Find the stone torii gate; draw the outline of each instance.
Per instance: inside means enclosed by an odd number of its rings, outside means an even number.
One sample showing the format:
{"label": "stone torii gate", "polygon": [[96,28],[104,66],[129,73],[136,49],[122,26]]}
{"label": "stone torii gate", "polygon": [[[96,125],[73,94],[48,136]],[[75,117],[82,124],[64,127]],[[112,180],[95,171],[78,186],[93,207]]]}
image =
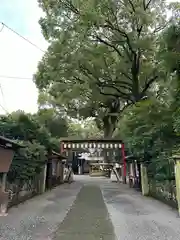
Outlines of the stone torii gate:
{"label": "stone torii gate", "polygon": [[[87,154],[90,160],[91,158],[93,162],[101,162],[102,164],[106,162],[113,163],[120,163],[123,167],[123,182],[126,183],[126,166],[125,149],[124,144],[122,140],[116,139],[85,139],[69,138],[65,138],[60,140],[62,141],[60,142],[61,146],[61,153],[64,153],[68,158],[70,163],[72,160],[72,155],[73,151],[77,156],[78,152],[83,152]],[[102,157],[104,161],[103,161],[98,160],[100,159],[102,160]]]}

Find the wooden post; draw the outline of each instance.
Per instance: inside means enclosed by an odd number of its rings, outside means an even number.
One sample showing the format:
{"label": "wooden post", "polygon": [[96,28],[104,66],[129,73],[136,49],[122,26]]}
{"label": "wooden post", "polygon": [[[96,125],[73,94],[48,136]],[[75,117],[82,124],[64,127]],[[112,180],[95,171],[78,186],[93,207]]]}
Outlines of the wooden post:
{"label": "wooden post", "polygon": [[62,155],[64,151],[63,142],[61,142],[60,148],[60,152]]}
{"label": "wooden post", "polygon": [[126,184],[126,164],[125,151],[125,147],[123,142],[122,144],[122,148],[121,148],[123,163],[123,183]]}
{"label": "wooden post", "polygon": [[62,161],[61,160],[60,167],[60,175],[61,183],[65,182],[64,181],[64,165]]}
{"label": "wooden post", "polygon": [[6,185],[7,173],[3,173],[1,187],[1,188],[4,193],[6,190]]}

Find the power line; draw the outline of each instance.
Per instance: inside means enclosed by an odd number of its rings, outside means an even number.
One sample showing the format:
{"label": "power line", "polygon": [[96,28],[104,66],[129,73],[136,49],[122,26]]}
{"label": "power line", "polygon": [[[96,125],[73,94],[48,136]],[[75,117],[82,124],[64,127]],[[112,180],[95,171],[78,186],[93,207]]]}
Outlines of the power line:
{"label": "power line", "polygon": [[[0,78],[12,79],[16,79],[25,80],[23,79],[33,80],[33,78],[27,77],[23,78],[25,77],[8,76],[4,75],[0,75]],[[0,83],[0,89],[3,100],[3,101],[5,104],[6,106],[5,98],[2,86]],[[9,113],[7,109],[7,107],[4,107],[0,102],[0,107],[4,110],[6,114],[10,114]]]}
{"label": "power line", "polygon": [[28,39],[23,36],[19,33],[4,23],[2,22],[0,22],[2,24],[2,28],[1,31],[2,31],[4,27],[5,27],[18,36],[33,46],[36,47],[36,48],[44,53],[46,52],[43,50],[35,44]]}
{"label": "power line", "polygon": [[7,108],[7,104],[6,103],[4,94],[3,89],[1,83],[0,85],[0,89],[3,100],[4,104],[5,104],[6,108],[5,108],[8,113]]}
{"label": "power line", "polygon": [[9,114],[8,110],[1,104],[0,103],[0,107],[4,110],[6,114]]}
{"label": "power line", "polygon": [[0,78],[10,79],[14,79],[25,80],[33,80],[33,78],[28,77],[24,77],[12,76],[0,75]]}
{"label": "power line", "polygon": [[0,103],[0,107],[4,110],[6,114],[10,114],[9,113]]}
{"label": "power line", "polygon": [[[0,32],[2,32],[4,28],[5,27],[18,36],[22,39],[29,43],[30,44],[35,47],[42,52],[45,53],[45,51],[43,50],[35,44],[28,39],[24,37],[13,29],[4,23],[2,22],[0,22],[2,25],[1,30],[0,28]],[[29,77],[22,78],[24,77],[8,76],[2,76],[1,74],[0,78],[4,78],[8,79],[6,78],[13,79],[20,79],[25,80],[23,79],[33,80],[33,78],[27,78]],[[0,89],[3,100],[5,102],[4,94],[3,91],[1,83],[0,85]],[[8,110],[0,103],[0,107],[4,110],[6,114],[9,114]]]}
{"label": "power line", "polygon": [[3,23],[2,26],[0,30],[1,33],[4,27]]}

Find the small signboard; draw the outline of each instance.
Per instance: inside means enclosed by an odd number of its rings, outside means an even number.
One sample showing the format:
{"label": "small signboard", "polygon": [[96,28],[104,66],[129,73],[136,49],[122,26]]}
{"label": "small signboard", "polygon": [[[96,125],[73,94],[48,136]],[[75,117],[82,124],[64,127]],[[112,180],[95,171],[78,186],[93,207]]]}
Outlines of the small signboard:
{"label": "small signboard", "polygon": [[14,151],[11,149],[7,149],[0,147],[0,172],[2,173],[6,173],[8,172],[11,165],[12,160],[14,156]]}

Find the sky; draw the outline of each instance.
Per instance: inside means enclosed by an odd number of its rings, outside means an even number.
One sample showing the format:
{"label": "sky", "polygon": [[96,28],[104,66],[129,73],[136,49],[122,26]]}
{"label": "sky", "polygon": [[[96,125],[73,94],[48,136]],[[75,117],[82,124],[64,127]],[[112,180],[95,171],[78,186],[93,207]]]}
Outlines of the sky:
{"label": "sky", "polygon": [[[0,83],[2,92],[0,92],[0,104],[9,112],[15,111],[19,109],[29,112],[33,113],[37,111],[37,104],[38,92],[32,80],[31,80],[33,75],[36,71],[38,61],[43,57],[43,52],[32,46],[28,43],[13,33],[5,27],[0,33]],[[8,26],[16,31],[44,50],[48,49],[47,48],[47,43],[44,39],[42,35],[40,27],[38,23],[39,18],[44,15],[39,7],[38,8],[37,0],[1,0],[0,9],[0,22],[4,23]],[[2,76],[10,76],[24,78],[30,78],[28,79],[15,79],[5,78]],[[0,108],[0,113],[4,112],[1,106]],[[0,31],[1,29],[1,23],[0,24]]]}

